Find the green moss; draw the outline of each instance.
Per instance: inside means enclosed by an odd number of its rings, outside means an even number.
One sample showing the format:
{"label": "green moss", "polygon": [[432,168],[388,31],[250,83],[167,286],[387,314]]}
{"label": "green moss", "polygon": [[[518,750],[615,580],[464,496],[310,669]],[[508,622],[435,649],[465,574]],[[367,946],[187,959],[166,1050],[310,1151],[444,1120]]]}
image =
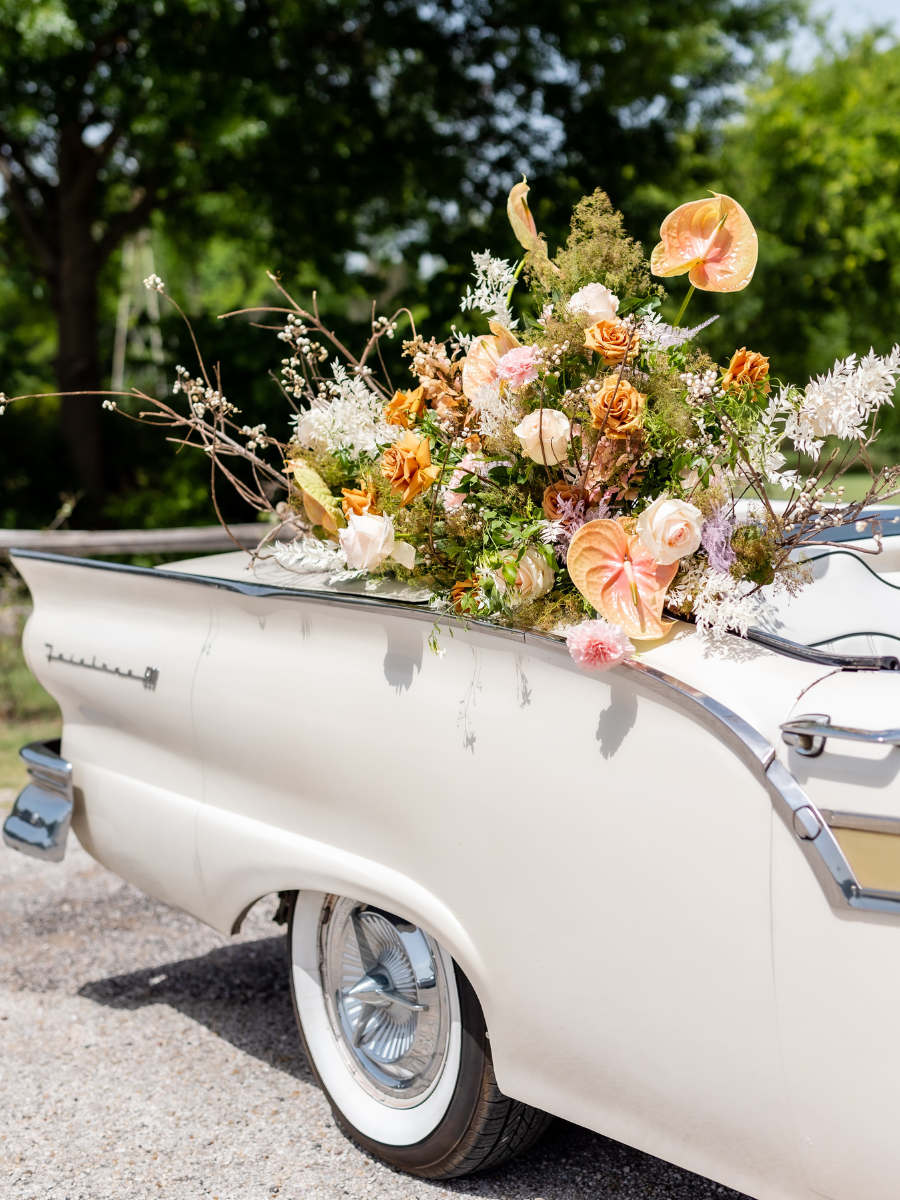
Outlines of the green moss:
{"label": "green moss", "polygon": [[619,296],[628,296],[638,299],[664,295],[663,289],[653,282],[640,244],[625,234],[622,215],[615,211],[607,195],[598,189],[592,194],[581,199],[573,212],[571,231],[565,247],[560,250],[553,262],[539,256],[529,256],[527,267],[529,282],[534,283],[548,296],[557,296],[565,300],[580,288],[592,282],[601,282]]}

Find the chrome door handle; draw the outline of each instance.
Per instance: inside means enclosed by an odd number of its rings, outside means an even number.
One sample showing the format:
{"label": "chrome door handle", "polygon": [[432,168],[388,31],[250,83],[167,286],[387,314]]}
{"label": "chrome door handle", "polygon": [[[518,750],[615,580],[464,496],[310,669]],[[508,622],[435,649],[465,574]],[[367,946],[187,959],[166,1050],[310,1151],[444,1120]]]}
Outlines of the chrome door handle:
{"label": "chrome door handle", "polygon": [[889,745],[900,746],[900,729],[870,730],[831,724],[830,716],[823,714],[803,714],[780,725],[783,741],[804,757],[818,757],[823,751],[828,737],[877,745]]}

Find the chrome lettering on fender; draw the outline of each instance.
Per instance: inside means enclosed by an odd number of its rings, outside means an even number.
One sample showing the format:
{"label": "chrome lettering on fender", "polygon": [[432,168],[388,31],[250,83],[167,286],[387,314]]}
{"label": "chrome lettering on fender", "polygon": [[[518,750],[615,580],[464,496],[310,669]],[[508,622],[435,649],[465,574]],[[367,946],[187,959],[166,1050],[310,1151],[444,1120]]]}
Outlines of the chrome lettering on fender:
{"label": "chrome lettering on fender", "polygon": [[110,667],[105,663],[98,664],[95,657],[89,662],[83,658],[76,660],[73,655],[66,657],[61,653],[53,655],[53,644],[45,643],[48,652],[47,657],[47,662],[58,662],[110,674],[120,678],[141,681],[145,690],[155,690],[159,675],[159,669],[147,666],[142,674],[136,674],[130,669],[124,671],[117,667]]}

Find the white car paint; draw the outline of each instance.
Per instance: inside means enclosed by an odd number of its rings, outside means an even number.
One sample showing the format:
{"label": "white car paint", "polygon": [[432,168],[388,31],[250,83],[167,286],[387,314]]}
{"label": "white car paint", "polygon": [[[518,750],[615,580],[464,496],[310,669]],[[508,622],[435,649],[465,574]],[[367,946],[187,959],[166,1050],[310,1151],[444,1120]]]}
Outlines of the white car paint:
{"label": "white car paint", "polygon": [[[778,726],[793,713],[817,710],[854,725],[895,725],[900,672],[844,674],[731,637],[712,652],[687,624],[645,649],[637,664],[586,675],[553,640],[442,619],[436,631],[443,657],[427,648],[436,616],[422,607],[347,602],[314,579],[286,578],[270,566],[248,575],[243,555],[229,553],[149,573],[28,555],[16,558],[36,601],[24,642],[30,667],[63,708],[63,753],[74,765],[75,830],[90,854],[134,884],[228,933],[261,895],[280,890],[339,893],[401,913],[433,935],[467,972],[485,1011],[499,1085],[507,1094],[766,1200],[896,1200],[900,1163],[900,1021],[900,912],[856,911],[822,888],[812,851],[777,814],[763,767],[686,694],[697,688],[757,731],[818,806],[900,817],[899,750],[830,741],[821,759],[802,759],[782,743]],[[840,597],[873,576],[853,554],[818,565],[819,581],[780,615],[791,637],[806,605],[818,621],[812,641],[869,631],[876,611],[885,635],[900,634],[900,605],[892,588],[842,609]],[[141,675],[148,666],[159,671],[157,687],[77,664],[81,659]]]}

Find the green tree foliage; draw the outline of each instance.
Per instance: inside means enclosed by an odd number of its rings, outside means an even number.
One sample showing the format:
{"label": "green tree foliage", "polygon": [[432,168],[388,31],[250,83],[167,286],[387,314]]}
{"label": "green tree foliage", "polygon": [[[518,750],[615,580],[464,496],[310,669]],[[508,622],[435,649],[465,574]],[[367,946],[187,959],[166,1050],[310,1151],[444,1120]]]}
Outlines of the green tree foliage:
{"label": "green tree foliage", "polygon": [[[573,201],[600,184],[627,210],[642,187],[674,185],[678,134],[690,117],[719,107],[723,86],[740,78],[763,43],[782,35],[803,0],[658,0],[380,0],[0,0],[0,167],[5,185],[0,245],[9,283],[0,311],[10,320],[48,304],[56,327],[54,365],[60,390],[92,389],[106,382],[117,276],[114,256],[123,238],[153,218],[191,275],[216,238],[249,238],[268,252],[266,263],[301,281],[326,280],[332,294],[380,295],[406,285],[437,320],[454,312],[470,251],[488,243],[516,254],[504,226],[502,198],[519,170],[539,180],[538,219],[551,237],[561,234]],[[102,493],[128,491],[126,463],[141,463],[141,452],[131,435],[113,431],[93,400],[65,400],[60,407],[62,434],[46,427],[30,443],[43,446],[40,468],[20,433],[10,449],[11,422],[2,432],[0,475],[11,476],[13,459],[28,482],[1,502],[5,524],[48,519],[60,492],[86,486],[98,502],[78,512],[97,520]],[[23,345],[19,333],[0,344],[7,380],[29,379],[47,366],[48,337]],[[452,269],[431,279],[413,266],[424,252]],[[347,274],[354,250],[374,267],[354,279]],[[23,429],[53,411],[45,406],[18,417]],[[126,509],[106,506],[109,519],[123,519]]]}
{"label": "green tree foliage", "polygon": [[[705,308],[725,315],[709,332],[709,342],[719,351],[745,343],[771,356],[773,374],[802,384],[848,354],[888,350],[900,337],[900,48],[873,35],[822,55],[810,70],[799,70],[782,61],[772,68],[769,78],[751,91],[742,120],[727,131],[722,147],[721,187],[741,201],[760,233],[760,263],[751,286],[737,297],[706,299]],[[705,306],[691,308],[692,320]]]}

